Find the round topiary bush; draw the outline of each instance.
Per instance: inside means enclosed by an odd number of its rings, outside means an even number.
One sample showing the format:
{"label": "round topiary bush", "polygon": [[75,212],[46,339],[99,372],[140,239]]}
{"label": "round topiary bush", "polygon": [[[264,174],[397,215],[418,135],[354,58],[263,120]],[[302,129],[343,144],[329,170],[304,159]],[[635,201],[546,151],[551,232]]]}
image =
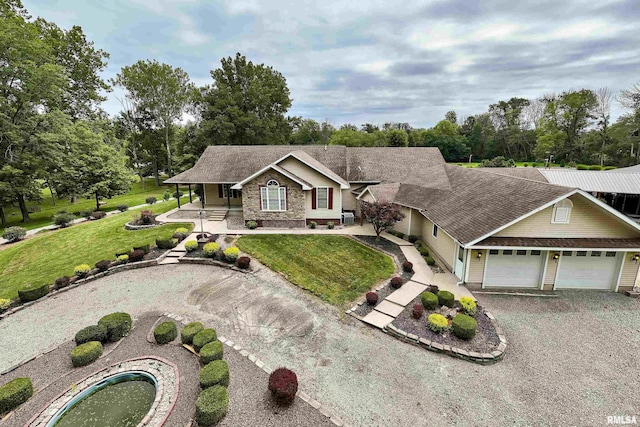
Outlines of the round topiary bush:
{"label": "round topiary bush", "polygon": [[218,385],[228,387],[229,383],[229,368],[227,362],[223,360],[214,360],[204,366],[201,370],[199,379],[200,387],[204,389]]}
{"label": "round topiary bush", "polygon": [[431,330],[438,333],[445,331],[448,327],[448,319],[440,314],[434,313],[428,316],[428,325]]}
{"label": "round topiary bush", "polygon": [[404,272],[408,272],[408,273],[413,271],[413,263],[412,263],[408,261],[404,261],[402,265],[402,268]]}
{"label": "round topiary bush", "polygon": [[143,245],[138,246],[134,246],[133,248],[134,252],[136,250],[140,250],[144,251],[145,255],[149,253],[151,249],[151,245],[148,243]]}
{"label": "round topiary bush", "polygon": [[247,228],[251,229],[252,230],[257,228],[258,227],[258,223],[255,221],[249,220],[251,221],[247,221],[246,224]]}
{"label": "round topiary bush", "polygon": [[215,242],[208,242],[210,243],[206,243],[203,247],[203,253],[205,257],[214,258],[220,248],[219,244]]}
{"label": "round topiary bush", "polygon": [[241,269],[248,269],[250,264],[251,259],[249,257],[245,256],[242,256],[238,258],[236,262],[236,266]]}
{"label": "round topiary bush", "polygon": [[438,299],[438,304],[442,306],[453,307],[454,305],[455,299],[454,294],[448,291],[443,290],[439,291],[438,291],[437,295]]}
{"label": "round topiary bush", "polygon": [[189,235],[189,231],[188,229],[183,227],[180,227],[176,229],[174,233],[174,237],[178,238],[181,241],[185,239]]}
{"label": "round topiary bush", "polygon": [[234,263],[238,258],[240,254],[240,250],[236,247],[233,246],[226,248],[223,252],[226,261],[232,263]]}
{"label": "round topiary bush", "polygon": [[101,342],[97,341],[89,341],[78,346],[74,348],[71,352],[71,360],[74,367],[80,367],[88,365],[92,363],[96,360],[101,356],[103,352],[103,348]]}
{"label": "round topiary bush", "polygon": [[2,237],[10,242],[16,242],[22,239],[26,236],[27,232],[25,228],[17,226],[13,226],[5,229],[3,233]]}
{"label": "round topiary bush", "polygon": [[7,310],[10,306],[11,304],[11,300],[3,298],[0,298],[0,313],[2,313]]}
{"label": "round topiary bush", "polygon": [[23,302],[27,302],[34,301],[48,294],[49,290],[49,284],[43,284],[39,285],[27,284],[23,288],[18,290],[19,299]]}
{"label": "round topiary bush", "polygon": [[459,301],[465,314],[472,316],[476,315],[477,309],[477,305],[475,301],[472,297],[466,297],[464,296],[459,299]]}
{"label": "round topiary bush", "polygon": [[436,308],[438,304],[438,297],[434,294],[430,292],[422,292],[420,295],[421,301],[424,308],[428,310],[432,310]]}
{"label": "round topiary bush", "polygon": [[117,204],[117,208],[120,212],[124,212],[128,210],[129,208],[130,207],[126,204],[119,204],[118,206]]}
{"label": "round topiary bush", "polygon": [[129,253],[129,262],[137,262],[142,261],[144,257],[146,254],[143,249],[136,249]]}
{"label": "round topiary bush", "polygon": [[157,202],[157,198],[152,196],[145,198],[145,202],[148,204],[153,204]]}
{"label": "round topiary bush", "polygon": [[121,255],[117,256],[117,263],[120,264],[126,264],[129,260],[129,256],[126,254]]}
{"label": "round topiary bush", "polygon": [[193,338],[192,344],[195,350],[199,352],[204,345],[217,339],[217,334],[215,330],[211,328],[206,328],[198,332]]}
{"label": "round topiary bush", "polygon": [[28,400],[33,394],[33,386],[30,378],[17,378],[0,387],[0,415],[17,407]]}
{"label": "round topiary bush", "polygon": [[201,349],[199,353],[200,360],[203,365],[206,365],[213,361],[218,360],[222,360],[224,352],[224,348],[221,341],[215,340],[204,345]]}
{"label": "round topiary bush", "polygon": [[181,342],[184,344],[190,345],[193,343],[193,339],[195,335],[204,329],[202,323],[198,322],[191,322],[183,327],[181,331]]}
{"label": "round topiary bush", "polygon": [[102,317],[97,324],[106,327],[107,331],[107,337],[108,341],[115,342],[128,335],[131,329],[132,323],[132,319],[129,314],[121,312],[116,312]]}
{"label": "round topiary bush", "polygon": [[368,292],[366,295],[366,300],[369,305],[374,305],[378,302],[379,296],[376,292]]}
{"label": "round topiary bush", "polygon": [[424,308],[423,305],[419,304],[414,304],[412,310],[412,315],[414,319],[420,319],[422,316],[424,312]]}
{"label": "round topiary bush", "polygon": [[77,277],[82,278],[86,278],[90,271],[91,271],[91,267],[87,264],[83,264],[76,266],[74,269],[74,273]]}
{"label": "round topiary bush", "polygon": [[399,289],[403,284],[403,281],[401,277],[396,277],[398,276],[391,278],[390,283],[391,287],[395,289]]}
{"label": "round topiary bush", "polygon": [[111,264],[111,261],[107,260],[101,260],[101,261],[96,262],[95,267],[101,272],[107,271]]}
{"label": "round topiary bush", "polygon": [[177,240],[172,237],[169,237],[165,238],[157,238],[156,241],[156,245],[159,249],[166,250],[173,249],[177,244]]}
{"label": "round topiary bush", "polygon": [[97,220],[104,218],[107,215],[106,212],[100,211],[94,211],[91,213],[91,217]]}
{"label": "round topiary bush", "polygon": [[206,427],[212,426],[219,423],[223,419],[227,412],[229,403],[228,390],[223,386],[213,386],[202,391],[199,396],[196,402],[196,421],[199,426]]}
{"label": "round topiary bush", "polygon": [[469,340],[473,338],[476,334],[477,328],[477,324],[476,320],[472,317],[464,314],[457,314],[453,319],[451,324],[451,328],[454,335],[459,338],[465,340]]}
{"label": "round topiary bush", "polygon": [[430,256],[426,256],[425,259],[426,263],[430,266],[436,265],[435,264],[435,259]]}
{"label": "round topiary bush", "polygon": [[192,240],[185,242],[184,246],[186,251],[188,252],[192,252],[198,249],[198,245],[197,241],[193,240]]}
{"label": "round topiary bush", "polygon": [[54,282],[56,289],[60,289],[65,287],[69,285],[70,281],[70,277],[68,276],[64,276],[57,278]]}
{"label": "round topiary bush", "polygon": [[106,342],[107,338],[108,332],[105,326],[101,325],[92,325],[82,329],[76,333],[75,338],[76,345],[80,345],[91,341]]}
{"label": "round topiary bush", "polygon": [[289,404],[293,402],[298,389],[298,383],[296,374],[292,371],[286,368],[278,368],[270,374],[268,388],[278,404]]}
{"label": "round topiary bush", "polygon": [[153,330],[155,340],[159,344],[166,344],[174,340],[177,336],[177,328],[174,322],[169,321],[158,324]]}

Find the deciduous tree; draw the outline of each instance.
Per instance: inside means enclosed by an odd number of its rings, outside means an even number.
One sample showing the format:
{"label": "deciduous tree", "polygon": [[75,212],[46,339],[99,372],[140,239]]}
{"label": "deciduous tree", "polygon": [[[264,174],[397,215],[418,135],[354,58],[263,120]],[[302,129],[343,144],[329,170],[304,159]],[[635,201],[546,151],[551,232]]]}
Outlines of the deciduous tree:
{"label": "deciduous tree", "polygon": [[402,220],[405,216],[401,211],[400,206],[394,203],[382,201],[383,202],[372,202],[360,201],[360,211],[364,218],[371,222],[378,239],[382,232],[393,227],[398,222]]}

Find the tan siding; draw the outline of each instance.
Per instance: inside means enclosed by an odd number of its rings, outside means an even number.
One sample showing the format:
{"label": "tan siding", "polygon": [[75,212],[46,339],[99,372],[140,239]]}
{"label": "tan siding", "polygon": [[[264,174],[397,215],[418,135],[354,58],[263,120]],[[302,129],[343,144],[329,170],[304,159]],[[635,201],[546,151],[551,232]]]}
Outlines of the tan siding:
{"label": "tan siding", "polygon": [[555,279],[556,274],[558,265],[558,260],[553,260],[553,256],[556,252],[552,251],[548,251],[548,255],[547,268],[544,279],[545,290],[547,290],[547,285],[553,286]]}
{"label": "tan siding", "polygon": [[405,216],[402,220],[396,223],[393,228],[395,230],[401,232],[405,234],[410,234],[410,228],[409,230],[410,222],[410,217],[412,209],[405,207],[401,207],[401,211]]}
{"label": "tan siding", "polygon": [[603,209],[595,205],[581,195],[576,194],[569,198],[573,203],[569,224],[551,224],[553,207],[547,208],[495,234],[496,237],[523,237],[554,238],[558,237],[567,238],[635,238],[640,236],[640,232],[634,229]]}
{"label": "tan siding", "polygon": [[410,234],[416,235],[420,235],[422,231],[423,221],[424,217],[417,211],[413,209],[411,209],[411,227]]}
{"label": "tan siding", "polygon": [[[484,275],[484,272],[487,254],[486,250],[473,250],[471,251],[469,268],[468,283],[482,283]],[[483,255],[479,260],[477,256],[478,251]]]}
{"label": "tan siding", "polygon": [[342,198],[342,209],[346,211],[356,211],[358,202],[355,195],[351,193],[351,189],[341,190]]}
{"label": "tan siding", "polygon": [[373,197],[370,192],[367,191],[360,199],[360,200],[370,203],[376,202],[375,201]]}
{"label": "tan siding", "polygon": [[[205,202],[207,206],[227,206],[227,199],[219,197],[218,184],[204,184]],[[231,206],[242,206],[242,198],[231,198],[230,200]]]}
{"label": "tan siding", "polygon": [[432,234],[433,224],[431,221],[425,218],[422,227],[422,239],[439,259],[444,262],[447,267],[451,270],[455,252],[456,250],[456,242],[441,229],[439,229],[438,237],[434,238]]}
{"label": "tan siding", "polygon": [[638,271],[640,263],[635,263],[630,260],[634,253],[628,253],[628,252],[624,254],[624,263],[622,269],[622,273],[620,279],[619,287],[627,289],[634,286]]}

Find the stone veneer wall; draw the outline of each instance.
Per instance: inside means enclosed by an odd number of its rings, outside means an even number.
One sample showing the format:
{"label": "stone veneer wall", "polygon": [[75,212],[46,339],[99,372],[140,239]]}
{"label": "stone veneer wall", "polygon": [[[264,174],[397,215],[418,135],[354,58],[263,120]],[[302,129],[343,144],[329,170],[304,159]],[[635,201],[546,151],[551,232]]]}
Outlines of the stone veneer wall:
{"label": "stone veneer wall", "polygon": [[[273,170],[269,170],[243,185],[242,191],[243,205],[243,214],[245,222],[251,220],[258,222],[259,226],[266,227],[289,228],[305,227],[305,194],[301,187],[301,185]],[[287,188],[287,211],[268,212],[261,210],[260,189],[261,186],[266,186],[267,182],[272,179],[278,181],[280,185]]]}

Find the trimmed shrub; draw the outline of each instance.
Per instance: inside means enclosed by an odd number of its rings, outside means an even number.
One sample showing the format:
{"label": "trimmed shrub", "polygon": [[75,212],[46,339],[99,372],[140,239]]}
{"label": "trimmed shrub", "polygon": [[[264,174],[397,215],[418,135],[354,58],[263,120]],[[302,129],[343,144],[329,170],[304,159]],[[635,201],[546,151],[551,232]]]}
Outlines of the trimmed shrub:
{"label": "trimmed shrub", "polygon": [[159,249],[167,250],[169,249],[173,249],[177,244],[176,240],[171,237],[167,238],[160,238],[156,239],[156,244]]}
{"label": "trimmed shrub", "polygon": [[151,249],[151,246],[148,242],[147,244],[136,246],[133,247],[133,250],[143,250],[145,254],[147,254],[149,253]]}
{"label": "trimmed shrub", "polygon": [[137,249],[130,252],[129,257],[129,262],[137,262],[142,261],[145,255],[146,255],[143,249]]}
{"label": "trimmed shrub", "polygon": [[408,273],[413,271],[413,263],[412,263],[408,261],[404,261],[402,265],[402,268],[404,272],[408,272]]}
{"label": "trimmed shrub", "polygon": [[74,269],[74,273],[77,277],[84,278],[88,275],[91,270],[91,267],[87,264],[83,264],[76,266]]}
{"label": "trimmed shrub", "polygon": [[205,257],[211,258],[215,257],[220,248],[219,244],[215,242],[209,242],[204,245],[202,250]]}
{"label": "trimmed shrub", "polygon": [[204,329],[202,323],[198,322],[191,322],[183,327],[181,331],[181,342],[184,344],[191,345],[193,341],[194,336],[198,333]]}
{"label": "trimmed shrub", "polygon": [[60,212],[62,213],[58,213],[53,216],[53,223],[61,228],[64,228],[70,225],[76,218],[73,214],[65,212]]}
{"label": "trimmed shrub", "polygon": [[472,316],[476,314],[477,310],[477,305],[475,301],[472,297],[460,297],[459,301],[465,314]]}
{"label": "trimmed shrub", "polygon": [[431,292],[422,292],[420,295],[421,300],[422,304],[426,309],[431,310],[435,309],[437,307],[438,303],[438,298],[436,295]]}
{"label": "trimmed shrub", "polygon": [[590,168],[587,166],[582,164],[578,164],[576,167],[577,170],[587,170]]}
{"label": "trimmed shrub", "polygon": [[403,284],[403,281],[401,277],[396,276],[391,279],[390,282],[391,287],[395,289],[399,289]]}
{"label": "trimmed shrub", "polygon": [[65,275],[56,279],[55,280],[54,284],[57,290],[65,287],[69,285],[70,281],[70,277]]}
{"label": "trimmed shrub", "polygon": [[438,304],[442,306],[453,307],[454,305],[455,299],[454,294],[448,291],[443,290],[439,291],[438,291],[437,295],[438,299]]}
{"label": "trimmed shrub", "polygon": [[198,249],[198,242],[195,240],[186,241],[184,246],[186,251],[188,252],[192,252]]}
{"label": "trimmed shrub", "polygon": [[594,171],[599,171],[603,169],[603,167],[599,165],[591,165],[590,167],[589,165],[589,170]]}
{"label": "trimmed shrub", "polygon": [[312,229],[316,229],[317,227],[317,222],[313,221],[310,221],[309,223],[309,227]]}
{"label": "trimmed shrub", "polygon": [[278,404],[289,404],[293,402],[298,389],[298,383],[296,374],[292,371],[286,368],[278,368],[270,374],[269,379],[268,388]]}
{"label": "trimmed shrub", "polygon": [[125,254],[121,255],[120,254],[117,258],[117,262],[120,264],[125,264],[127,263],[129,259],[129,255]]}
{"label": "trimmed shrub", "polygon": [[569,162],[565,165],[570,168],[576,168],[577,164],[576,162],[572,161]]}
{"label": "trimmed shrub", "polygon": [[0,313],[2,313],[7,310],[10,306],[11,302],[11,300],[3,298],[0,298]]}
{"label": "trimmed shrub", "polygon": [[80,367],[88,365],[92,363],[96,360],[101,356],[103,352],[103,348],[101,342],[97,341],[89,341],[78,346],[74,348],[71,352],[71,360],[74,367]]}
{"label": "trimmed shrub", "polygon": [[190,234],[188,229],[183,227],[180,227],[175,230],[173,237],[179,239],[179,241],[181,241],[185,239]]}
{"label": "trimmed shrub", "polygon": [[171,195],[168,191],[163,194],[163,199],[164,201],[168,201],[171,197]]}
{"label": "trimmed shrub", "polygon": [[192,343],[194,348],[198,353],[204,345],[217,339],[217,334],[215,329],[209,328],[205,328],[198,332],[193,338]]}
{"label": "trimmed shrub", "polygon": [[115,256],[118,257],[122,255],[127,255],[128,257],[128,254],[132,251],[128,249],[124,251],[122,251],[115,253]]}
{"label": "trimmed shrub", "polygon": [[428,325],[431,330],[438,333],[445,331],[448,327],[448,320],[442,314],[433,313],[428,316]]}
{"label": "trimmed shrub", "polygon": [[413,318],[418,319],[420,319],[422,316],[424,312],[424,308],[423,305],[419,304],[414,304],[412,310],[412,314]]}
{"label": "trimmed shrub", "polygon": [[225,416],[227,412],[229,403],[229,398],[227,389],[222,386],[213,386],[202,391],[198,397],[196,404],[196,421],[199,426],[204,427],[212,426],[219,423]]}
{"label": "trimmed shrub", "polygon": [[366,300],[368,304],[373,306],[374,305],[378,302],[379,296],[376,292],[367,292],[366,296]]}
{"label": "trimmed shrub", "polygon": [[147,197],[144,202],[151,205],[157,202],[157,198],[152,196],[151,197]]}
{"label": "trimmed shrub", "polygon": [[79,213],[80,216],[88,220],[92,216],[92,212],[94,212],[90,209],[84,209],[86,210],[81,210]]}
{"label": "trimmed shrub", "polygon": [[179,198],[182,197],[184,193],[181,191],[176,191],[178,192],[175,192],[171,195],[175,198]]}
{"label": "trimmed shrub", "polygon": [[10,242],[14,242],[18,241],[22,239],[26,236],[27,232],[25,228],[17,226],[13,226],[5,229],[3,233],[2,237]]}
{"label": "trimmed shrub", "polygon": [[92,325],[82,329],[76,333],[75,338],[76,345],[80,345],[91,341],[106,342],[108,333],[106,327],[102,325]]}
{"label": "trimmed shrub", "polygon": [[116,312],[102,317],[97,324],[106,327],[107,331],[107,337],[108,341],[115,342],[128,335],[131,329],[132,323],[132,319],[129,314],[122,312]]}
{"label": "trimmed shrub", "polygon": [[606,166],[602,169],[606,171],[616,169],[616,167],[614,166]]}
{"label": "trimmed shrub", "polygon": [[155,340],[159,344],[166,344],[176,339],[177,335],[177,328],[174,322],[169,321],[158,324],[153,330]]}
{"label": "trimmed shrub", "polygon": [[248,269],[250,264],[251,259],[249,257],[245,256],[242,256],[238,258],[236,262],[236,266],[241,269]]}
{"label": "trimmed shrub", "polygon": [[33,386],[30,378],[17,378],[0,387],[0,414],[11,411],[29,399],[33,394]]}
{"label": "trimmed shrub", "polygon": [[101,219],[105,217],[106,217],[106,212],[100,211],[93,211],[90,216],[97,220]]}
{"label": "trimmed shrub", "polygon": [[425,257],[429,256],[430,252],[429,252],[428,248],[421,246],[419,249],[420,254],[424,257]]}
{"label": "trimmed shrub", "polygon": [[477,324],[476,320],[472,317],[464,314],[457,314],[453,319],[451,325],[452,333],[457,337],[464,340],[468,340],[473,338],[476,334],[477,328]]}
{"label": "trimmed shrub", "polygon": [[258,227],[258,223],[255,221],[254,221],[251,220],[246,222],[246,225],[248,229],[252,229],[252,230],[257,228]]}
{"label": "trimmed shrub", "polygon": [[334,229],[335,227],[335,223],[332,221],[328,221],[327,224],[328,229]]}
{"label": "trimmed shrub", "polygon": [[227,248],[223,251],[223,253],[226,260],[227,261],[232,263],[237,260],[240,254],[240,250],[236,247],[232,246]]}
{"label": "trimmed shrub", "polygon": [[414,243],[419,240],[419,236],[415,235],[410,235],[408,236],[408,240],[410,243]]}
{"label": "trimmed shrub", "polygon": [[430,292],[434,294],[435,295],[437,295],[438,291],[439,291],[439,287],[436,285],[428,285],[426,291],[429,292]]}
{"label": "trimmed shrub", "polygon": [[49,290],[49,284],[43,284],[39,285],[27,284],[23,288],[18,290],[18,293],[20,301],[25,303],[27,302],[34,301],[48,294]]}
{"label": "trimmed shrub", "polygon": [[432,266],[436,264],[435,261],[435,259],[429,256],[424,257],[424,258],[426,262],[429,266]]}
{"label": "trimmed shrub", "polygon": [[213,360],[201,369],[199,378],[200,388],[205,389],[217,385],[228,387],[229,383],[229,368],[227,362],[223,360]]}
{"label": "trimmed shrub", "polygon": [[110,265],[111,265],[111,261],[107,260],[101,260],[96,263],[95,266],[99,271],[103,272],[109,269]]}
{"label": "trimmed shrub", "polygon": [[150,210],[142,210],[140,213],[140,220],[144,225],[148,225],[152,223],[154,218],[154,213]]}
{"label": "trimmed shrub", "polygon": [[130,207],[126,204],[119,204],[118,206],[117,204],[117,208],[120,212],[124,212],[128,210],[129,208]]}
{"label": "trimmed shrub", "polygon": [[199,357],[202,364],[206,365],[216,360],[222,360],[224,352],[223,345],[221,341],[215,340],[204,345],[201,349],[199,353]]}
{"label": "trimmed shrub", "polygon": [[414,246],[419,248],[423,246],[424,246],[422,240],[417,240],[414,244]]}

